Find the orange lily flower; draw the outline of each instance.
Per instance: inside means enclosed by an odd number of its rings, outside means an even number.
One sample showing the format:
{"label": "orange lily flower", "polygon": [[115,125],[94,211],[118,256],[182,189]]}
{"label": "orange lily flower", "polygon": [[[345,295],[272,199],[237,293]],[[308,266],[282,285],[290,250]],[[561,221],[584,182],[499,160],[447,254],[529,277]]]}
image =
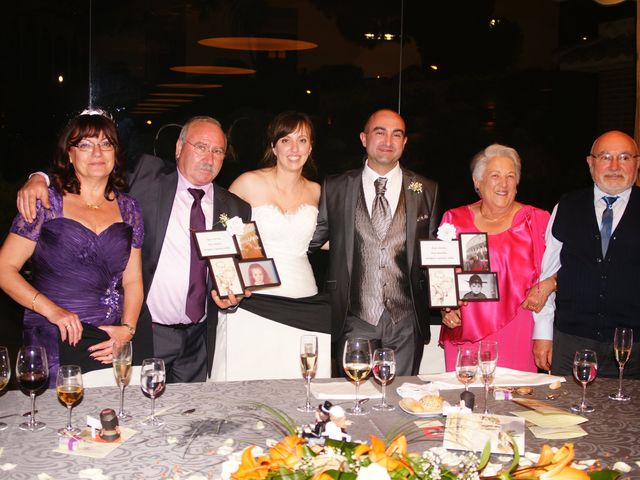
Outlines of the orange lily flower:
{"label": "orange lily flower", "polygon": [[231,478],[235,480],[262,480],[266,478],[268,473],[269,467],[268,459],[264,457],[257,459],[253,457],[252,452],[254,446],[250,446],[244,450],[241,460],[241,463],[237,471],[231,475]]}
{"label": "orange lily flower", "polygon": [[270,456],[273,466],[277,468],[283,466],[290,469],[294,467],[304,456],[302,444],[307,442],[303,439],[297,436],[289,435],[270,449]]}
{"label": "orange lily flower", "polygon": [[390,472],[396,470],[397,468],[404,467],[412,471],[411,467],[403,460],[394,458],[393,455],[396,454],[401,458],[406,455],[407,447],[406,436],[400,436],[395,439],[386,450],[383,441],[372,435],[370,436],[371,444],[371,448],[366,445],[361,445],[356,448],[354,452],[354,458],[359,459],[362,455],[368,454],[371,461],[380,465],[385,468]]}

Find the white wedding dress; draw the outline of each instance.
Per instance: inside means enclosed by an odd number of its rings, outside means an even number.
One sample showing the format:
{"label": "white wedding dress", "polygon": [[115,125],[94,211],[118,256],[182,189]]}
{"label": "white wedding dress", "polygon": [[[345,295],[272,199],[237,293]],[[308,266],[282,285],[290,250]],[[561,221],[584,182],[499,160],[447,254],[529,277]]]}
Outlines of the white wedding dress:
{"label": "white wedding dress", "polygon": [[[329,378],[331,374],[331,334],[302,330],[270,320],[243,309],[241,304],[235,313],[219,313],[214,360],[210,381],[225,381],[267,379],[301,378],[299,354],[300,335],[315,334],[318,338],[318,365],[316,378]],[[294,212],[284,213],[274,205],[267,204],[252,208],[252,219],[256,222],[268,258],[274,259],[281,282],[280,286],[262,289],[252,292],[252,296],[266,294],[292,298],[310,297],[317,294],[317,288],[312,268],[307,257],[308,246],[316,227],[318,209],[311,205],[302,205]]]}

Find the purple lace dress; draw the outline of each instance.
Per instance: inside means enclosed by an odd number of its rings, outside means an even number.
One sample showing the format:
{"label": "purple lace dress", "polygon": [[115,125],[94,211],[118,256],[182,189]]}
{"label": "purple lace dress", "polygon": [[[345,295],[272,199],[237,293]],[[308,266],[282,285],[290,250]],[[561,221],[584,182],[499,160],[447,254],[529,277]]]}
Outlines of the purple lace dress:
{"label": "purple lace dress", "polygon": [[[49,188],[50,209],[44,209],[38,204],[37,218],[33,223],[28,223],[18,214],[14,220],[10,232],[37,242],[31,259],[32,273],[32,285],[58,305],[77,314],[83,323],[98,326],[119,324],[121,320],[123,301],[122,276],[129,259],[131,247],[141,248],[144,235],[143,221],[140,207],[134,198],[122,193],[115,195],[124,222],[114,223],[98,235],[78,222],[64,217],[62,196],[54,189]],[[59,330],[44,317],[29,309],[25,309],[23,331],[23,344],[45,346],[49,364],[49,386],[54,387],[59,363]]]}

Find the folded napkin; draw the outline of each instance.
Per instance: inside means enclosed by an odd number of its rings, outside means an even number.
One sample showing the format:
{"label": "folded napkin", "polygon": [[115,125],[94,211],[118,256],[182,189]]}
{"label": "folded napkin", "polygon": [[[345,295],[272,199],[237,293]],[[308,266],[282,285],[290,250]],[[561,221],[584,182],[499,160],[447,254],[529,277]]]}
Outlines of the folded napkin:
{"label": "folded napkin", "polygon": [[410,383],[406,382],[399,386],[398,386],[396,390],[399,396],[403,398],[413,398],[419,400],[426,395],[439,395],[439,389],[434,383],[418,384]]}
{"label": "folded napkin", "polygon": [[[311,392],[316,399],[323,400],[331,399],[342,400],[355,400],[355,384],[345,380],[326,383],[313,382],[311,385]],[[359,398],[382,398],[381,394],[370,380],[360,383],[359,394]]]}
{"label": "folded napkin", "polygon": [[[502,367],[497,367],[495,373],[493,385],[499,387],[537,386],[550,384],[557,381],[566,382],[564,377],[520,371]],[[438,388],[443,390],[463,388],[463,385],[457,380],[455,372],[448,372],[439,374],[417,375],[420,380],[433,382]],[[479,387],[483,386],[482,377],[478,372],[474,381],[468,387]]]}

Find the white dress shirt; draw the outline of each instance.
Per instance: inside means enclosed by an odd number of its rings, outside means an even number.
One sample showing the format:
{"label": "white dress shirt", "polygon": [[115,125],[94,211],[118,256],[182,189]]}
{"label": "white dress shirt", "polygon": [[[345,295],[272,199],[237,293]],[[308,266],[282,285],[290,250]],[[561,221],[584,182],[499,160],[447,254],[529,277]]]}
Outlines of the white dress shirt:
{"label": "white dress shirt", "polygon": [[399,202],[399,198],[402,187],[402,172],[399,163],[391,170],[384,175],[380,175],[370,168],[367,161],[365,164],[362,175],[362,182],[366,206],[370,216],[372,213],[372,206],[376,195],[374,182],[380,177],[387,178],[386,191],[384,195],[388,202],[393,216]]}
{"label": "white dress shirt", "polygon": [[[187,188],[195,188],[204,190],[205,194],[201,201],[201,205],[204,213],[206,229],[211,229],[213,224],[213,211],[214,191],[212,183],[202,186],[191,185],[178,171],[178,182],[173,204],[156,271],[148,294],[147,303],[154,323],[168,325],[192,323],[185,311],[189,283],[191,251],[190,238],[190,213],[194,198],[189,192]],[[204,319],[206,317],[206,306]]]}
{"label": "white dress shirt", "polygon": [[[554,208],[548,224],[545,236],[546,242],[546,246],[542,262],[541,280],[548,278],[558,272],[561,266],[560,255],[562,248],[562,242],[557,239],[553,236],[552,230],[557,211],[558,204]],[[540,313],[533,313],[535,324],[533,334],[533,340],[553,340],[553,325],[555,310],[555,291],[548,298],[543,308]],[[627,206],[631,191],[631,187],[617,195],[618,199],[612,204],[613,214],[612,232],[614,232]],[[612,196],[599,189],[597,185],[594,185],[594,201],[595,213],[599,230],[601,227],[602,215],[606,207],[606,203],[603,198],[605,196]]]}

